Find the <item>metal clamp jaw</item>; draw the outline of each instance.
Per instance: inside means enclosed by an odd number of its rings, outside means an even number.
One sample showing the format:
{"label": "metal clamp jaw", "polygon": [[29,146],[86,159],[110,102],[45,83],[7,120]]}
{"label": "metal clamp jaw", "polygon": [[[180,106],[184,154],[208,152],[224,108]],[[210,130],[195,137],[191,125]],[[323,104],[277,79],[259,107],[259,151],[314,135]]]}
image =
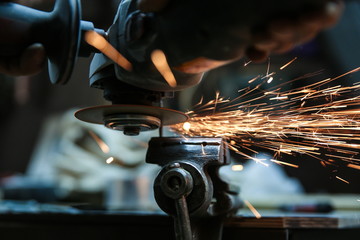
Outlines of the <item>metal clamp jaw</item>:
{"label": "metal clamp jaw", "polygon": [[223,221],[228,216],[236,212],[241,205],[241,202],[238,196],[238,189],[232,189],[230,185],[219,176],[219,168],[230,163],[228,152],[225,142],[220,138],[153,138],[150,142],[146,162],[149,163],[157,164],[163,167],[154,182],[154,188],[155,198],[160,208],[165,212],[174,217],[176,239],[221,239]]}

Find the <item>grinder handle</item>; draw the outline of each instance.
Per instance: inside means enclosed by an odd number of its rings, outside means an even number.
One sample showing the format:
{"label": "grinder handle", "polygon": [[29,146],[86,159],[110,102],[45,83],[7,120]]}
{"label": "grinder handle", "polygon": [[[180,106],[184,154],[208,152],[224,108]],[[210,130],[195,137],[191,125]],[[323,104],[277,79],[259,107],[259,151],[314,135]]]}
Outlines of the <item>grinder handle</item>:
{"label": "grinder handle", "polygon": [[44,44],[45,39],[43,30],[45,30],[45,23],[48,23],[52,21],[52,13],[45,12],[33,9],[28,7],[13,3],[7,2],[0,2],[0,56],[15,56],[20,55],[25,48],[34,43],[40,43]]}

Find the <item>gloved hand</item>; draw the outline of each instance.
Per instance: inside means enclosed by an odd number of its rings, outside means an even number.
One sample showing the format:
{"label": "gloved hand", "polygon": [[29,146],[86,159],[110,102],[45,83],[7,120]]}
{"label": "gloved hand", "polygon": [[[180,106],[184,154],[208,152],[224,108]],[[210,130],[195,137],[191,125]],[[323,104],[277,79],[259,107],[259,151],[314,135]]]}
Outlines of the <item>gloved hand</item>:
{"label": "gloved hand", "polygon": [[[321,31],[335,24],[340,17],[344,7],[343,1],[333,0],[324,1],[321,10],[309,10],[304,12],[300,12],[296,15],[289,18],[280,18],[274,19],[269,23],[264,31],[260,33],[253,34],[252,39],[252,46],[247,46],[244,51],[247,57],[251,60],[259,62],[267,59],[270,54],[279,54],[284,53],[292,49],[296,46],[305,43],[313,38]],[[158,12],[165,11],[166,6],[170,0],[138,0],[138,7],[141,11],[148,12]],[[274,1],[274,5],[276,5],[276,1]]]}

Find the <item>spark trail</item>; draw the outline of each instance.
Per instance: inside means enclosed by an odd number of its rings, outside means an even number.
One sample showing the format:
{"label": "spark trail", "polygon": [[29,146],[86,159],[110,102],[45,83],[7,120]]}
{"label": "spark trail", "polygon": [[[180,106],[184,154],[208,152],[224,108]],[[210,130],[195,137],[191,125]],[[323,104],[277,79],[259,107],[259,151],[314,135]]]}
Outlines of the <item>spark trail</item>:
{"label": "spark trail", "polygon": [[194,106],[192,111],[188,112],[190,118],[188,122],[172,126],[174,131],[185,136],[223,137],[228,143],[229,148],[244,158],[254,160],[266,165],[262,160],[252,156],[264,150],[273,152],[273,161],[279,164],[283,162],[276,160],[285,155],[297,156],[302,153],[320,161],[323,166],[340,164],[350,166],[355,169],[360,169],[360,99],[359,95],[360,83],[356,83],[350,86],[342,86],[335,81],[349,74],[359,71],[360,67],[334,78],[329,78],[301,87],[289,90],[281,90],[288,84],[310,78],[320,74],[320,72],[310,73],[285,83],[280,84],[265,91],[260,89],[262,85],[267,84],[268,78],[257,77],[251,81],[258,84],[254,87],[249,87],[239,90],[238,96],[233,99],[222,98],[217,92],[215,99],[205,103],[200,102]]}

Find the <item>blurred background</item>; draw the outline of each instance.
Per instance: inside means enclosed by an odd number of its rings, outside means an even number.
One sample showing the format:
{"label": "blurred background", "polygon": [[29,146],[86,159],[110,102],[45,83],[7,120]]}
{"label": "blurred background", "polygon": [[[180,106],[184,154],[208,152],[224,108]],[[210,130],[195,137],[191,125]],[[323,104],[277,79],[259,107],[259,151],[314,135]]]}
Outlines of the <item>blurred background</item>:
{"label": "blurred background", "polygon": [[[38,201],[51,202],[61,200],[117,209],[121,208],[132,209],[140,206],[149,209],[157,208],[152,199],[152,180],[158,170],[156,166],[145,165],[144,160],[148,140],[158,132],[152,132],[135,137],[125,137],[121,133],[108,130],[101,126],[95,126],[79,122],[72,116],[75,110],[84,107],[105,104],[100,90],[89,88],[88,74],[90,59],[78,59],[74,73],[68,84],[64,86],[55,86],[50,84],[46,70],[34,77],[22,77],[12,78],[0,75],[0,178],[3,188],[3,199],[34,199]],[[302,155],[296,162],[300,168],[277,167],[266,169],[243,160],[232,153],[233,161],[245,165],[244,171],[236,172],[223,171],[242,187],[241,193],[247,197],[264,195],[272,193],[287,194],[360,194],[360,170],[348,168],[324,168],[318,161]],[[270,56],[270,70],[278,68],[296,57],[298,59],[277,77],[284,82],[309,73],[324,70],[319,80],[325,77],[334,77],[360,66],[359,56],[360,26],[360,5],[356,3],[348,3],[342,20],[335,27],[324,32],[310,42],[280,56]],[[268,63],[259,64],[251,63],[245,67],[246,58],[208,73],[200,85],[176,95],[169,104],[178,110],[187,111],[202,97],[209,100],[213,98],[218,90],[225,97],[234,98],[238,90],[247,86],[250,79],[267,71]],[[82,1],[83,11],[83,19],[94,22],[95,27],[106,29],[111,25],[119,0],[109,1],[93,0]],[[48,10],[52,8],[53,1],[20,1],[19,2],[39,9]],[[350,85],[360,80],[360,75],[356,73],[338,80]],[[338,170],[351,184],[346,184],[335,178]],[[288,87],[299,87],[299,85],[292,85]]]}

